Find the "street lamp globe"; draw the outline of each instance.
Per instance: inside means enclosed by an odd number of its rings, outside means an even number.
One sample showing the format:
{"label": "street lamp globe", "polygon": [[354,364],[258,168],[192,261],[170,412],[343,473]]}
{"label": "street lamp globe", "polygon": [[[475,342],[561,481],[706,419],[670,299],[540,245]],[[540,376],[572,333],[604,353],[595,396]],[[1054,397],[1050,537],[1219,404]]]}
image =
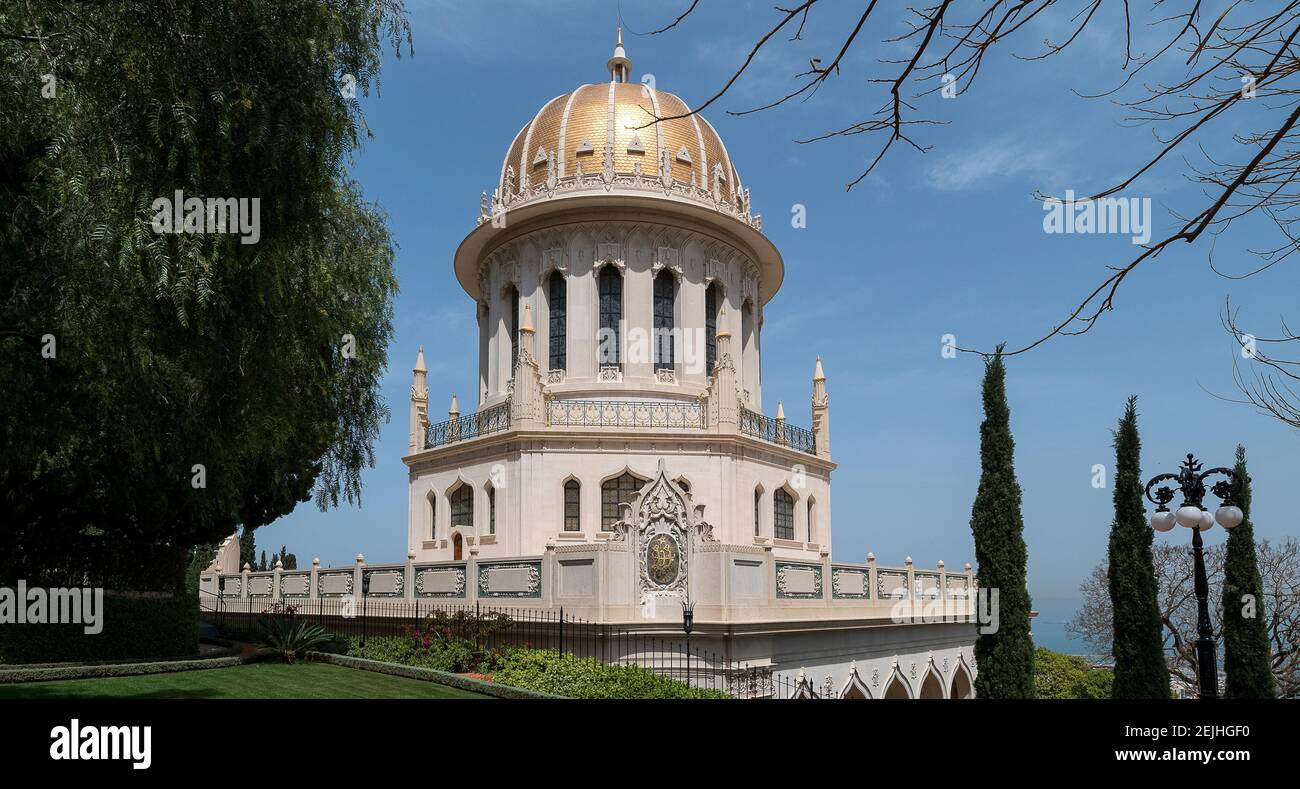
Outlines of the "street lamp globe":
{"label": "street lamp globe", "polygon": [[1201,515],[1201,509],[1195,505],[1185,504],[1177,510],[1176,519],[1178,524],[1187,528],[1193,528],[1200,525]]}
{"label": "street lamp globe", "polygon": [[1166,532],[1172,530],[1176,523],[1176,517],[1174,513],[1166,509],[1159,509],[1152,515],[1151,524],[1153,529],[1160,532]]}
{"label": "street lamp globe", "polygon": [[1215,520],[1226,529],[1231,529],[1241,524],[1244,519],[1244,515],[1241,509],[1234,505],[1228,505],[1220,506],[1215,515]]}
{"label": "street lamp globe", "polygon": [[1213,527],[1215,521],[1213,515],[1207,510],[1201,510],[1200,516],[1199,527],[1200,531],[1207,531]]}

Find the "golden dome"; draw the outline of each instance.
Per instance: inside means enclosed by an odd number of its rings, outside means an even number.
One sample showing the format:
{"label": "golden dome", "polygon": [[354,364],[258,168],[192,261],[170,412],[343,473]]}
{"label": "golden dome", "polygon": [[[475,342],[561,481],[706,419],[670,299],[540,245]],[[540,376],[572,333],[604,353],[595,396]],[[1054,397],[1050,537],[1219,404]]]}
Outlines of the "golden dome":
{"label": "golden dome", "polygon": [[537,185],[552,177],[564,179],[575,175],[580,165],[585,175],[599,175],[604,168],[605,150],[609,143],[615,176],[633,176],[638,171],[647,180],[660,180],[661,161],[667,163],[674,181],[712,192],[716,184],[722,200],[731,204],[744,190],[720,136],[705,119],[697,115],[658,122],[654,119],[689,113],[687,104],[676,96],[643,83],[622,81],[630,67],[620,45],[610,62],[611,81],[585,85],[549,100],[517,134],[501,166],[498,195],[520,191],[526,175],[529,184]]}

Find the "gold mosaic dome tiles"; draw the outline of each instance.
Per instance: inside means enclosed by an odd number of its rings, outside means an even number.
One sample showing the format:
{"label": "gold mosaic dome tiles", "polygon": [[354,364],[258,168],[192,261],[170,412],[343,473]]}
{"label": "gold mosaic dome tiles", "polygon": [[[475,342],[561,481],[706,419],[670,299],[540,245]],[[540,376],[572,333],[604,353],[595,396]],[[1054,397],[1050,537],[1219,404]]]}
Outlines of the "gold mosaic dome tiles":
{"label": "gold mosaic dome tiles", "polygon": [[613,164],[616,175],[634,175],[638,164],[643,178],[659,180],[661,162],[667,161],[674,181],[712,190],[716,181],[723,199],[731,203],[744,188],[718,134],[706,120],[698,115],[659,121],[655,119],[687,114],[690,108],[674,94],[656,90],[641,82],[613,81],[583,85],[546,103],[517,134],[502,165],[498,187],[502,192],[518,190],[526,173],[531,184],[546,182],[553,157],[556,178],[572,177],[580,166],[585,175],[599,174],[603,170],[606,144],[611,143]]}

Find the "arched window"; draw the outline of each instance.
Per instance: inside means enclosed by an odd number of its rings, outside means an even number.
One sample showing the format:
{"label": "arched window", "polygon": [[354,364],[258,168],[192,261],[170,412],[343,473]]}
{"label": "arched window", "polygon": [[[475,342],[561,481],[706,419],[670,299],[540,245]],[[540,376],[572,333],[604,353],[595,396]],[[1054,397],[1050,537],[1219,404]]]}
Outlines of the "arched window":
{"label": "arched window", "polygon": [[675,480],[675,484],[685,493],[689,494],[691,491],[691,486],[689,482],[686,478],[682,477]]}
{"label": "arched window", "polygon": [[429,539],[435,539],[437,536],[437,500],[436,493],[431,491],[428,496],[427,501],[429,510]]}
{"label": "arched window", "polygon": [[468,529],[472,532],[473,528],[473,488],[467,484],[462,484],[449,497],[451,516],[450,527]]}
{"label": "arched window", "polygon": [[810,498],[807,504],[807,541],[812,544],[815,540],[815,503],[814,499]]}
{"label": "arched window", "polygon": [[674,365],[673,341],[675,280],[669,269],[662,269],[654,279],[654,296],[653,313],[654,329],[655,369],[672,369]]}
{"label": "arched window", "polygon": [[567,358],[566,336],[567,326],[566,320],[567,300],[567,290],[565,277],[558,271],[553,271],[549,278],[548,292],[549,314],[549,369],[562,370],[566,368]]}
{"label": "arched window", "polygon": [[489,508],[488,534],[495,535],[495,523],[496,505],[495,488],[489,482],[486,488]]}
{"label": "arched window", "polygon": [[622,296],[623,285],[621,276],[614,265],[606,265],[600,271],[598,278],[599,304],[599,322],[600,334],[598,341],[599,366],[621,367],[620,344],[620,326],[623,311]]}
{"label": "arched window", "polygon": [[511,349],[511,366],[512,376],[518,362],[519,344],[519,293],[518,288],[511,286],[511,306],[509,318],[509,329],[512,346]]}
{"label": "arched window", "polygon": [[601,490],[602,505],[601,518],[601,529],[608,531],[620,517],[620,503],[631,503],[644,481],[630,473],[626,472],[621,475],[602,483]]}
{"label": "arched window", "polygon": [[762,493],[761,489],[756,489],[754,493],[754,534],[756,537],[761,536],[761,509]]}
{"label": "arched window", "polygon": [[779,488],[774,493],[773,515],[774,519],[774,525],[773,534],[776,539],[794,540],[793,514],[794,510],[794,499],[785,489]]}
{"label": "arched window", "polygon": [[570,479],[564,483],[564,523],[563,527],[565,531],[580,531],[580,483],[576,480]]}
{"label": "arched window", "polygon": [[710,283],[705,292],[705,334],[706,356],[706,374],[711,375],[716,363],[716,347],[718,300],[718,287],[716,283]]}

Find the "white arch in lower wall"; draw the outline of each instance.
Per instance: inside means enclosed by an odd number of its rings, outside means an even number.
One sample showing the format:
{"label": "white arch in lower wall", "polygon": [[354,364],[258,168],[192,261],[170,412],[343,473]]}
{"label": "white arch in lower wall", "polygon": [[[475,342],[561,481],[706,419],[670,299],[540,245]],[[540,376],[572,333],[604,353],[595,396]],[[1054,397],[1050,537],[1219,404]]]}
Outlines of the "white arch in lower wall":
{"label": "white arch in lower wall", "polygon": [[[966,662],[964,655],[959,655],[949,684],[947,698],[960,699],[974,698],[973,676]],[[958,681],[964,682],[964,688]]]}
{"label": "white arch in lower wall", "polygon": [[855,660],[850,666],[848,679],[840,689],[838,697],[842,699],[869,699],[874,698],[866,684],[862,679],[859,673],[856,664]]}
{"label": "white arch in lower wall", "polygon": [[911,699],[916,697],[911,685],[899,669],[896,660],[893,665],[889,676],[884,685],[884,689],[881,694],[880,698],[884,699],[895,698],[900,698],[896,693],[895,688],[898,688],[902,694],[901,698]]}
{"label": "white arch in lower wall", "polygon": [[930,698],[937,699],[946,698],[948,685],[935,663],[932,654],[928,660],[925,672],[919,682],[916,698],[926,699]]}

